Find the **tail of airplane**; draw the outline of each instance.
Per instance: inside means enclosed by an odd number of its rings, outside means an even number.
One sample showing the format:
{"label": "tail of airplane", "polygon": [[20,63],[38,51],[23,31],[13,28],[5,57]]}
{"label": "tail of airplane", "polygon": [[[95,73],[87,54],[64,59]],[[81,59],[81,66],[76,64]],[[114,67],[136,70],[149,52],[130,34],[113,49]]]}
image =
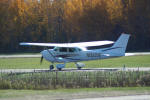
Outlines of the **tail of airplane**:
{"label": "tail of airplane", "polygon": [[114,44],[110,49],[109,47],[109,51],[110,55],[115,56],[125,56],[125,53],[127,45],[130,35],[128,34],[122,34],[119,38]]}

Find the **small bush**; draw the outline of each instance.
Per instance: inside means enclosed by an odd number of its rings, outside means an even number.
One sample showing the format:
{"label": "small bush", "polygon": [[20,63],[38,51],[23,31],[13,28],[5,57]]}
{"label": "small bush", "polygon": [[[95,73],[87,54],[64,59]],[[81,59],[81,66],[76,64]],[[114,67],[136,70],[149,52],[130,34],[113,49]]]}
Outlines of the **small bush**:
{"label": "small bush", "polygon": [[137,79],[137,84],[141,85],[142,86],[150,86],[150,75],[146,75],[142,76],[138,81]]}

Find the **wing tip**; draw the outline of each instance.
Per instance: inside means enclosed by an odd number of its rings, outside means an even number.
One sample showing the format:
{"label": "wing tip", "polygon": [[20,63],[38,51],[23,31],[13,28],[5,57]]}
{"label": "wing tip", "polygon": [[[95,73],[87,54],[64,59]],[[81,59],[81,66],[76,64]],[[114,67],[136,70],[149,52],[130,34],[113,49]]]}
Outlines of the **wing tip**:
{"label": "wing tip", "polygon": [[23,42],[19,43],[19,45],[28,45],[28,43],[26,42]]}

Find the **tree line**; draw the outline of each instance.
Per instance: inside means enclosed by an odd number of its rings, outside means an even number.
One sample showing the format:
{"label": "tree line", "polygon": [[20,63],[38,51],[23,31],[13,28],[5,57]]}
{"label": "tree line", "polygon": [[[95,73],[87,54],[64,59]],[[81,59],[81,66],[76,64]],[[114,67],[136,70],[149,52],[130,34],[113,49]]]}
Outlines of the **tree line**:
{"label": "tree line", "polygon": [[[48,42],[52,43],[54,42],[61,43],[68,42],[66,43],[73,42],[93,41],[102,40],[111,40],[115,41],[122,32],[131,34],[131,37],[129,41],[128,50],[131,51],[150,50],[150,0],[0,0],[0,52],[13,51],[27,50],[27,48],[20,47],[19,44],[21,42]],[[38,50],[37,48],[33,48],[31,49]]]}

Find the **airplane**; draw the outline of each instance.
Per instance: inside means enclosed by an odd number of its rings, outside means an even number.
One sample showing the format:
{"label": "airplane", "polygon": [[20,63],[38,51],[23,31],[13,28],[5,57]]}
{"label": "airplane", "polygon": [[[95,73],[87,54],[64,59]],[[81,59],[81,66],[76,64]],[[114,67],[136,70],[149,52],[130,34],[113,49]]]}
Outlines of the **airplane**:
{"label": "airplane", "polygon": [[[42,54],[41,61],[42,64],[43,58],[52,63],[52,65],[50,65],[50,70],[53,70],[54,68],[54,63],[60,63],[55,65],[58,70],[62,70],[62,68],[65,68],[66,63],[73,62],[76,64],[78,70],[85,66],[85,64],[80,62],[83,61],[95,60],[102,59],[113,58],[118,57],[125,56],[125,53],[127,45],[130,35],[128,34],[122,33],[121,35],[116,42],[106,40],[104,41],[96,41],[86,42],[68,43],[37,43],[21,42],[20,45],[33,46],[53,47],[55,48],[51,49],[46,49],[40,52]],[[87,49],[91,47],[98,47],[100,48],[92,49]]]}

